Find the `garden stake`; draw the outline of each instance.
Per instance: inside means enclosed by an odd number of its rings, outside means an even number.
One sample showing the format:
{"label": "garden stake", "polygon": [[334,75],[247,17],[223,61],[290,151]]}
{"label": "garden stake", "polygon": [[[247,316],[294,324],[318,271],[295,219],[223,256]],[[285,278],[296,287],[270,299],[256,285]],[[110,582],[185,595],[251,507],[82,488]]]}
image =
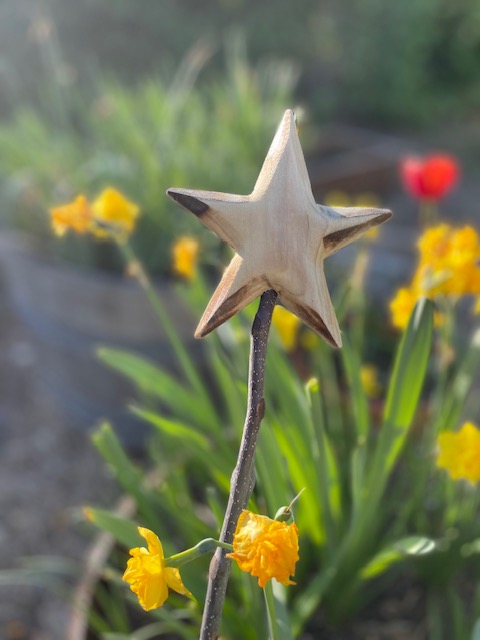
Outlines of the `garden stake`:
{"label": "garden stake", "polygon": [[[246,508],[255,484],[255,451],[260,425],[264,415],[264,376],[267,345],[273,310],[277,299],[277,292],[268,289],[261,297],[259,307],[253,323],[251,331],[247,411],[241,443],[236,466],[231,477],[230,494],[220,538],[221,542],[232,543],[233,537],[240,514]],[[200,636],[201,640],[209,640],[217,638],[222,610],[232,561],[225,557],[227,550],[218,547],[213,557],[210,566],[208,587]]]}
{"label": "garden stake", "polygon": [[[315,203],[292,111],[287,109],[276,133],[252,193],[244,196],[216,192],[171,188],[167,192],[175,201],[198,217],[201,222],[235,250],[235,255],[227,268],[198,325],[195,336],[201,339],[261,295],[261,302],[252,327],[247,415],[238,461],[232,477],[229,501],[220,540],[231,543],[241,511],[246,507],[254,487],[254,459],[256,439],[264,410],[263,390],[266,347],[271,318],[277,297],[287,309],[296,315],[333,347],[341,347],[341,334],[329,293],[323,269],[324,259],[391,217],[391,211],[371,208],[332,208]],[[225,550],[219,548],[212,559],[206,603],[200,636],[201,640],[215,640],[218,636],[220,618],[230,570],[230,562],[225,557]]]}

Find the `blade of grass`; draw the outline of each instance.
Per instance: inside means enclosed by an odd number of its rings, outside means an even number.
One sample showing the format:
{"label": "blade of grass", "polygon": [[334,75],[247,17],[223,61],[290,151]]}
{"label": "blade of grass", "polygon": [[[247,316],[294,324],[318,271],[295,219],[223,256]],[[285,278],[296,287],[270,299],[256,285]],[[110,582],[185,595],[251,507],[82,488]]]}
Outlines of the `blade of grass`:
{"label": "blade of grass", "polygon": [[172,374],[164,371],[142,356],[123,350],[101,347],[96,351],[99,359],[113,369],[130,379],[144,392],[160,399],[174,414],[200,424],[216,431],[220,429],[219,419],[217,414],[212,415],[210,407],[203,402],[194,391],[186,388],[184,384],[176,381]]}
{"label": "blade of grass", "polygon": [[110,534],[122,545],[128,548],[132,548],[143,544],[143,540],[139,535],[136,524],[130,520],[103,509],[87,507],[84,510],[88,520],[92,522],[102,530]]}
{"label": "blade of grass", "polygon": [[348,337],[344,334],[342,338],[343,344],[341,351],[342,360],[347,377],[352,405],[352,410],[357,437],[361,439],[368,438],[370,427],[368,404],[367,399],[360,376],[361,364],[357,351],[353,350]]}
{"label": "blade of grass", "polygon": [[144,476],[139,469],[134,466],[129,459],[109,423],[103,422],[92,435],[93,443],[112,470],[119,483],[135,500],[139,509],[148,519],[152,529],[163,535],[166,531],[164,524],[159,516],[155,505],[159,502],[157,497],[144,486]]}
{"label": "blade of grass", "polygon": [[477,330],[473,335],[468,349],[456,372],[451,386],[447,393],[441,414],[437,426],[437,431],[442,431],[451,428],[457,424],[461,417],[468,395],[471,390],[480,362],[480,330]]}
{"label": "blade of grass", "polygon": [[378,485],[381,479],[385,480],[395,463],[416,412],[426,374],[431,349],[433,326],[433,305],[429,300],[423,299],[417,303],[400,343],[395,360],[393,371],[390,379],[384,415],[384,424],[380,434],[377,450],[377,463],[374,467],[375,472],[372,477],[372,482]]}

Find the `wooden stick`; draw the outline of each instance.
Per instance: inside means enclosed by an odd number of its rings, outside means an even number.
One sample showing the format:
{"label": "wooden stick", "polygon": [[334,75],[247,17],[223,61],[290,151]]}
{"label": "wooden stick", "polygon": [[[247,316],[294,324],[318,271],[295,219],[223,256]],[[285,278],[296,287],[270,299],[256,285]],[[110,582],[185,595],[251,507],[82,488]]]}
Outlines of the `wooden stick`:
{"label": "wooden stick", "polygon": [[[237,463],[231,478],[230,493],[220,538],[222,542],[232,543],[239,516],[247,506],[255,485],[255,452],[260,425],[264,415],[265,404],[264,399],[264,376],[267,345],[273,310],[277,299],[277,293],[271,289],[263,293],[251,330],[247,411]],[[218,548],[212,559],[210,566],[208,587],[199,640],[217,640],[221,615],[231,568],[231,560],[226,558],[226,549]]]}

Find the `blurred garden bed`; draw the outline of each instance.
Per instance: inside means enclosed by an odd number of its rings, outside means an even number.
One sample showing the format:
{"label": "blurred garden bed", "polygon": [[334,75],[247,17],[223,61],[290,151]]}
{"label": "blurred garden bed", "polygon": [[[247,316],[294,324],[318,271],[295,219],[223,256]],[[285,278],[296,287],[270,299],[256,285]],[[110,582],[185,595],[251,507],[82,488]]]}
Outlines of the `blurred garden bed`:
{"label": "blurred garden bed", "polygon": [[[15,558],[40,554],[56,555],[82,562],[88,539],[79,534],[77,505],[114,505],[118,489],[85,434],[99,418],[110,417],[133,444],[140,439],[125,405],[136,398],[149,409],[171,406],[163,426],[177,413],[196,434],[174,448],[176,423],[165,436],[165,452],[153,448],[155,464],[172,470],[172,484],[158,500],[168,498],[162,517],[170,508],[173,532],[177,514],[189,518],[187,489],[200,478],[193,501],[210,481],[213,423],[223,447],[215,479],[227,484],[232,441],[244,407],[239,372],[245,363],[241,356],[214,397],[237,397],[210,419],[195,415],[198,399],[184,402],[190,391],[181,376],[170,382],[179,394],[134,385],[94,359],[93,349],[100,343],[134,349],[164,367],[160,352],[153,319],[138,321],[151,313],[135,283],[123,281],[123,266],[115,247],[72,236],[58,242],[51,232],[47,210],[85,192],[90,199],[109,183],[123,189],[143,208],[135,248],[156,276],[172,276],[170,246],[185,232],[200,238],[204,268],[217,275],[227,256],[215,241],[164,197],[166,187],[177,186],[244,192],[251,190],[279,114],[298,103],[299,125],[317,202],[340,197],[348,207],[366,198],[394,211],[394,218],[368,247],[369,262],[365,280],[367,337],[363,356],[377,360],[384,392],[396,334],[387,320],[389,299],[413,272],[419,225],[416,203],[401,191],[397,164],[405,153],[445,147],[466,161],[460,188],[441,203],[441,218],[453,224],[478,223],[479,182],[478,121],[479,14],[474,0],[447,7],[443,0],[386,5],[370,0],[357,1],[347,8],[334,3],[238,0],[172,0],[139,9],[133,0],[113,5],[106,0],[24,2],[8,0],[0,6],[0,37],[7,53],[0,59],[1,232],[7,225],[35,238],[47,262],[16,263],[5,232],[0,242],[5,280],[0,286],[0,505],[5,516],[0,527],[1,569],[11,569]],[[366,607],[353,626],[332,627],[319,612],[311,618],[303,640],[425,640],[435,636],[425,617],[441,619],[443,610],[429,611],[424,587],[407,572]],[[1,585],[0,636],[6,640],[65,640],[67,604],[39,587]],[[280,441],[284,446],[277,481],[270,485],[264,457],[259,459],[261,505],[275,512],[277,495],[291,497],[295,482],[284,480],[285,461],[301,439],[287,430],[304,423],[286,407],[272,451]],[[308,493],[298,505],[309,541],[304,553],[315,561],[325,552],[316,533],[318,502]],[[354,245],[327,261],[327,278],[336,292],[347,282],[359,251]],[[345,453],[358,407],[349,408],[345,375],[336,391],[337,415],[346,419],[338,451]],[[224,350],[214,365],[221,370],[234,343],[246,348],[247,330],[232,323],[218,339]],[[340,356],[320,358],[326,391],[341,371]],[[460,599],[472,596],[467,582],[460,583],[444,611],[460,612]],[[458,319],[459,344],[463,344],[474,321],[468,311]],[[384,401],[375,399],[368,404],[377,430]],[[141,419],[149,432],[163,428],[147,410]],[[278,395],[287,398],[298,381],[292,379]],[[301,463],[290,473],[301,490]],[[86,271],[59,268],[65,258]],[[429,531],[422,506],[414,517]],[[307,380],[311,373],[305,358],[298,368]],[[94,307],[107,311],[94,328]],[[104,361],[115,368],[115,353],[103,352]],[[110,290],[128,290],[120,304]],[[291,398],[291,406],[305,392],[301,384]],[[214,492],[207,497],[213,514],[218,496]],[[212,525],[192,518],[190,529]],[[100,396],[106,390],[112,405],[106,409]],[[179,517],[179,537],[190,538]],[[266,435],[277,427],[274,411]],[[207,463],[196,456],[205,444]],[[465,606],[465,638],[471,610]],[[326,606],[342,608],[332,596]],[[225,49],[217,33],[229,41]],[[176,504],[176,490],[184,502]]]}

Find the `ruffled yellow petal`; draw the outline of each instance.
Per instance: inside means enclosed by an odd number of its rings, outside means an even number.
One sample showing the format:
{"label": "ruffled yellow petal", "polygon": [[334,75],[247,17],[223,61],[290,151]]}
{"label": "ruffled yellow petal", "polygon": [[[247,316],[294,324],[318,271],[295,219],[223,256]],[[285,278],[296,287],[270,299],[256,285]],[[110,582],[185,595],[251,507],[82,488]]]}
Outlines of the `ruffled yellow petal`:
{"label": "ruffled yellow petal", "polygon": [[233,544],[234,552],[226,555],[236,561],[241,569],[258,578],[258,584],[263,588],[270,579],[274,578],[279,582],[285,585],[295,584],[289,577],[295,573],[295,565],[299,558],[298,551],[298,529],[295,523],[289,525],[245,510],[240,516],[234,536]]}
{"label": "ruffled yellow petal", "polygon": [[85,195],[79,195],[76,199],[71,202],[52,209],[50,211],[52,228],[57,236],[62,236],[70,229],[79,234],[83,234],[91,229],[92,219],[92,210]]}
{"label": "ruffled yellow petal", "polygon": [[132,591],[137,595],[140,604],[146,611],[162,606],[168,596],[168,589],[164,574],[163,562],[163,558],[157,555],[152,555],[144,548],[135,548],[130,551],[132,557],[128,560],[126,570],[122,578],[129,583]]}

